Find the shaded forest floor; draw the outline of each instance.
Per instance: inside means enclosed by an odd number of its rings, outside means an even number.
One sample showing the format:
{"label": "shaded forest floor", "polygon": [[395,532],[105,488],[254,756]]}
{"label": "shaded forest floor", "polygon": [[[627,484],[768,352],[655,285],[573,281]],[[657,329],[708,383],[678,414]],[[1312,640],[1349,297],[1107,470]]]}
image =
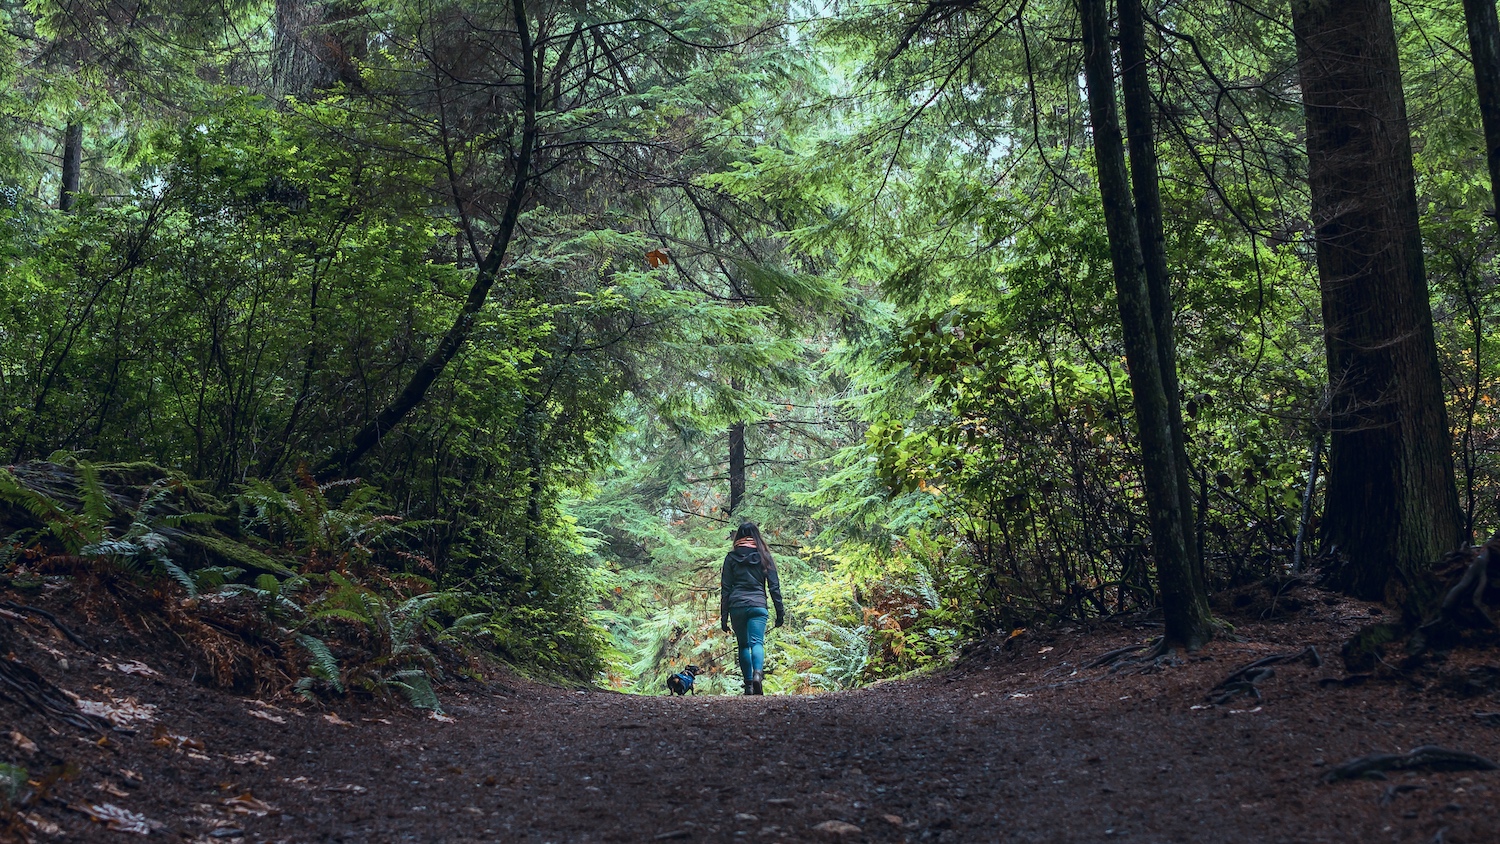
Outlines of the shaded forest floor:
{"label": "shaded forest floor", "polygon": [[[368,700],[315,705],[295,699],[255,700],[200,686],[168,652],[122,631],[59,614],[95,648],[85,652],[35,616],[6,614],[15,656],[83,699],[144,707],[134,735],[112,732],[106,740],[0,699],[0,759],[26,765],[35,781],[55,779],[31,808],[28,830],[10,835],[42,841],[130,841],[134,824],[171,839],[209,842],[418,841],[986,841],[1495,842],[1500,834],[1500,772],[1393,773],[1388,781],[1321,782],[1328,768],[1350,757],[1436,744],[1500,759],[1500,717],[1495,682],[1500,653],[1456,654],[1429,668],[1345,685],[1338,645],[1379,610],[1302,587],[1273,607],[1285,617],[1258,621],[1273,604],[1251,593],[1233,620],[1240,640],[1216,642],[1184,663],[1143,673],[1082,667],[1103,652],[1144,640],[1152,628],[1116,622],[1030,634],[984,644],[943,674],[820,696],[650,698],[548,687],[501,673],[444,691],[449,722]],[[1309,644],[1326,655],[1323,666],[1286,662],[1250,696],[1214,706],[1208,692],[1236,668],[1268,654],[1294,652]]]}

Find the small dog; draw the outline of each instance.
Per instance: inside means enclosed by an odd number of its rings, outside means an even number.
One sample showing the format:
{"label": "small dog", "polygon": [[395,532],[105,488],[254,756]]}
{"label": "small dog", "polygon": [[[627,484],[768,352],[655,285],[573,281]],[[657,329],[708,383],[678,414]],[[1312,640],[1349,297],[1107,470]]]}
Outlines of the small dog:
{"label": "small dog", "polygon": [[671,694],[681,696],[694,692],[694,686],[696,677],[700,669],[694,665],[689,665],[680,673],[672,674],[667,678],[666,685]]}

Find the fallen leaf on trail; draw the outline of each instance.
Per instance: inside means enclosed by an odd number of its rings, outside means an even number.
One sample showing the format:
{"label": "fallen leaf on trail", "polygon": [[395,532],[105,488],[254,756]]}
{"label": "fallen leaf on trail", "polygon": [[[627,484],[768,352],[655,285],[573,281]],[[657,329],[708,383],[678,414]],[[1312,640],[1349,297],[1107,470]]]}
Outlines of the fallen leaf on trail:
{"label": "fallen leaf on trail", "polygon": [[234,764],[241,765],[252,764],[264,767],[277,758],[261,750],[257,750],[226,757]]}
{"label": "fallen leaf on trail", "polygon": [[204,754],[192,751],[188,751],[186,754],[189,758],[201,761],[212,761],[210,757]]}
{"label": "fallen leaf on trail", "polygon": [[828,820],[812,826],[812,830],[827,839],[837,840],[854,837],[862,833],[862,829],[854,824],[838,820]]}
{"label": "fallen leaf on trail", "polygon": [[250,716],[278,724],[285,724],[287,719],[264,711],[251,709],[247,711]]}
{"label": "fallen leaf on trail", "polygon": [[24,819],[27,825],[38,832],[50,836],[62,836],[64,833],[60,826],[47,820],[35,813],[25,814]]}
{"label": "fallen leaf on trail", "polygon": [[343,719],[336,713],[326,713],[323,717],[329,723],[337,726],[354,727],[354,724]]}
{"label": "fallen leaf on trail", "polygon": [[903,818],[894,814],[885,814],[881,817],[887,822],[896,826],[901,826],[904,822]]}
{"label": "fallen leaf on trail", "polygon": [[206,751],[206,746],[202,741],[195,739],[170,733],[163,725],[157,725],[155,735],[151,743],[156,746],[172,748],[180,750],[184,748],[191,750]]}
{"label": "fallen leaf on trail", "polygon": [[95,784],[95,789],[103,791],[111,796],[120,797],[126,797],[130,794],[112,783],[106,781]]}
{"label": "fallen leaf on trail", "polygon": [[126,769],[119,769],[118,773],[131,785],[139,785],[144,783],[142,775],[132,770]]}
{"label": "fallen leaf on trail", "polygon": [[157,706],[142,703],[132,697],[102,701],[75,699],[75,704],[80,712],[105,719],[117,726],[128,726],[135,721],[150,721],[156,718]]}
{"label": "fallen leaf on trail", "polygon": [[225,799],[222,803],[232,812],[238,814],[246,814],[261,817],[273,813],[279,813],[279,809],[254,797],[251,792],[247,791],[237,797]]}
{"label": "fallen leaf on trail", "polygon": [[36,744],[23,734],[18,731],[9,731],[8,737],[13,746],[19,751],[28,755],[35,754],[39,749]]}
{"label": "fallen leaf on trail", "polygon": [[160,676],[158,672],[138,660],[129,662],[117,664],[116,667],[122,673],[145,676]]}
{"label": "fallen leaf on trail", "polygon": [[429,719],[445,723],[456,723],[457,719],[434,710],[429,713]]}
{"label": "fallen leaf on trail", "polygon": [[367,787],[351,784],[347,784],[340,786],[327,786],[322,789],[326,792],[345,793],[362,794],[368,791]]}
{"label": "fallen leaf on trail", "polygon": [[91,804],[71,804],[69,807],[87,816],[93,821],[105,824],[110,830],[145,835],[150,835],[153,826],[160,826],[148,820],[145,816],[108,803],[95,805]]}

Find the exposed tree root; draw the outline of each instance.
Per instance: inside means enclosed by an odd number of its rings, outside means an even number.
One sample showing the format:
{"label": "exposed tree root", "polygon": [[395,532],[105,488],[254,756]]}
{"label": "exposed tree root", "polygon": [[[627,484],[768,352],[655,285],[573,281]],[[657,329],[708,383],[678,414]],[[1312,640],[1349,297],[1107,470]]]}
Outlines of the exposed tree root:
{"label": "exposed tree root", "polygon": [[1128,646],[1112,650],[1105,653],[1085,664],[1083,668],[1094,668],[1117,663],[1130,654],[1152,647],[1152,642]]}
{"label": "exposed tree root", "polygon": [[113,726],[106,720],[80,712],[71,700],[59,689],[22,662],[6,658],[0,658],[0,697],[27,707],[37,712],[81,729],[97,732],[106,732]]}
{"label": "exposed tree root", "polygon": [[1488,759],[1469,752],[1452,750],[1436,746],[1422,746],[1404,754],[1374,754],[1349,760],[1329,771],[1322,779],[1329,783],[1343,780],[1368,777],[1384,779],[1386,771],[1405,770],[1436,771],[1497,770],[1500,766]]}
{"label": "exposed tree root", "polygon": [[1119,648],[1105,653],[1085,664],[1085,669],[1109,665],[1111,673],[1121,672],[1132,673],[1150,673],[1163,668],[1184,664],[1177,647],[1168,645],[1164,637],[1157,637],[1146,643]]}
{"label": "exposed tree root", "polygon": [[7,600],[0,600],[0,607],[19,613],[26,613],[38,616],[48,621],[76,645],[86,650],[92,651],[85,641],[59,620],[56,616],[49,612],[35,607],[20,604]]}
{"label": "exposed tree root", "polygon": [[1270,666],[1275,664],[1305,659],[1314,667],[1322,666],[1322,659],[1316,648],[1309,646],[1300,651],[1290,653],[1276,654],[1258,659],[1241,667],[1230,674],[1210,691],[1209,698],[1214,705],[1221,705],[1241,694],[1251,695],[1258,701],[1263,698],[1256,684],[1275,676],[1275,671]]}

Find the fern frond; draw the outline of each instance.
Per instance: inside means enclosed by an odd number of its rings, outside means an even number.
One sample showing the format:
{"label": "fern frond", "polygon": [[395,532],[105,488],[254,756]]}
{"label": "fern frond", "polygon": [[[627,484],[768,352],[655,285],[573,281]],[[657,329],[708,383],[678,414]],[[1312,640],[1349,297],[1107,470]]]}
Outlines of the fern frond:
{"label": "fern frond", "polygon": [[168,557],[164,551],[151,556],[159,574],[169,577],[183,587],[189,597],[197,597],[199,593],[197,584],[191,575]]}
{"label": "fern frond", "polygon": [[384,684],[400,690],[415,708],[426,709],[441,713],[442,709],[427,672],[421,669],[406,669],[392,674],[385,678]]}
{"label": "fern frond", "polygon": [[95,531],[101,531],[110,523],[111,513],[107,495],[100,480],[97,465],[86,461],[78,461],[76,467],[79,474],[83,511],[88,524]]}
{"label": "fern frond", "polygon": [[341,693],[345,691],[341,678],[340,670],[337,660],[323,641],[306,634],[299,634],[296,640],[312,655],[309,670],[313,676],[328,683]]}
{"label": "fern frond", "polygon": [[341,619],[364,626],[369,626],[373,623],[372,619],[352,610],[341,608],[332,608],[309,613],[309,620]]}

